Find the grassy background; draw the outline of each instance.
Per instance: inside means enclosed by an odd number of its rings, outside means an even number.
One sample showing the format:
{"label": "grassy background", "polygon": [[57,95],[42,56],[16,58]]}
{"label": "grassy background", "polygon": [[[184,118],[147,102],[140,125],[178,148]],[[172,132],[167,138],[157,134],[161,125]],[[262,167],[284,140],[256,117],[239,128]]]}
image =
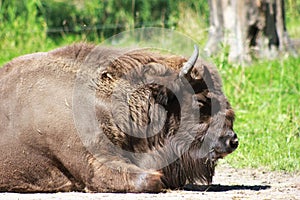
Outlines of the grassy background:
{"label": "grassy background", "polygon": [[235,109],[237,117],[236,116],[235,130],[239,137],[240,145],[237,151],[227,157],[227,161],[231,164],[238,167],[265,167],[272,170],[300,171],[300,111],[299,107],[300,103],[300,85],[299,76],[300,58],[290,58],[281,60],[256,62],[252,66],[246,67],[238,66],[234,67],[227,64],[223,65],[219,65],[223,80],[225,93]]}
{"label": "grassy background", "polygon": [[[191,36],[203,45],[207,38],[208,16],[208,8],[207,1],[191,0],[187,1],[169,0],[142,1],[126,0],[102,1],[92,0],[88,1],[76,0],[72,1],[60,0],[0,0],[0,66],[15,57],[23,54],[48,50],[77,41],[90,41],[98,43],[110,36],[124,30],[128,30],[137,27],[155,26],[175,29]],[[240,146],[235,152],[227,157],[225,161],[236,167],[265,167],[272,170],[300,171],[300,87],[299,74],[300,58],[287,57],[272,61],[262,60],[254,61],[251,66],[238,66],[227,63],[226,49],[214,61],[220,71],[224,84],[224,90],[236,112],[236,119],[235,128],[240,140]],[[300,37],[299,25],[300,21],[300,2],[296,0],[286,0],[287,18],[287,27],[292,38]]]}

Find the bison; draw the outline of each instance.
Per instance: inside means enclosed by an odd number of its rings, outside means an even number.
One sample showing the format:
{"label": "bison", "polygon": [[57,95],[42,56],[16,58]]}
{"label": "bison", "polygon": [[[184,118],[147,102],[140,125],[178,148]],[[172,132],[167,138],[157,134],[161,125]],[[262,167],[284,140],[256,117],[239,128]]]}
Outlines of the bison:
{"label": "bison", "polygon": [[211,184],[217,160],[236,150],[238,144],[237,136],[233,130],[234,112],[222,91],[221,79],[212,65],[198,58],[198,50],[197,46],[189,59],[180,56],[164,54],[147,49],[124,49],[108,47],[101,47],[85,43],[78,43],[47,52],[30,54],[16,58],[2,67],[0,73],[0,191],[19,192],[46,192],[69,191],[108,192],[158,192],[168,188],[174,189],[181,188],[188,183],[200,182],[204,184]]}

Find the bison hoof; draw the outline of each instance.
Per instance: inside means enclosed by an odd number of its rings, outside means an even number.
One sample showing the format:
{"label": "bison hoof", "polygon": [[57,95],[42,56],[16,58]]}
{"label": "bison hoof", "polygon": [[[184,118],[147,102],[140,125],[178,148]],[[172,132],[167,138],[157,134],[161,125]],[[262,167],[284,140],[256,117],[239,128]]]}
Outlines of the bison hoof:
{"label": "bison hoof", "polygon": [[150,192],[157,193],[161,191],[162,191],[163,187],[163,182],[162,184],[161,178],[162,174],[158,172],[145,172],[141,174],[138,174],[136,181],[136,186],[137,192]]}

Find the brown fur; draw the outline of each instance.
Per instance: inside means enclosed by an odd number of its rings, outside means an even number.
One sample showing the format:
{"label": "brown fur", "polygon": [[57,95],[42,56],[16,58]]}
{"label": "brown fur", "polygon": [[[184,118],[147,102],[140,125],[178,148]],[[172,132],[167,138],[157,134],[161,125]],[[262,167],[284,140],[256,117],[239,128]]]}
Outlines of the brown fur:
{"label": "brown fur", "polygon": [[[14,59],[0,69],[0,161],[0,191],[29,192],[72,191],[121,192],[158,192],[165,188],[180,188],[188,182],[200,181],[204,183],[211,183],[217,158],[208,153],[205,157],[199,156],[199,149],[210,128],[219,132],[218,138],[223,138],[227,131],[232,131],[234,114],[221,88],[221,81],[216,71],[206,62],[198,60],[192,72],[193,79],[188,83],[193,87],[193,92],[184,89],[186,84],[178,79],[178,73],[186,59],[178,56],[167,56],[138,49],[132,50],[107,48],[81,43],[57,49],[53,51],[28,55]],[[89,147],[85,146],[79,135],[72,116],[79,105],[71,103],[76,82],[80,76],[87,77],[79,86],[87,84],[87,90],[82,99],[95,104],[95,114],[100,132],[95,133],[96,139],[91,140]],[[142,130],[146,125],[154,122],[160,124],[161,129],[155,130],[156,135],[149,135],[153,130]],[[196,122],[189,119],[190,115],[195,116],[200,109],[200,116]],[[221,148],[219,139],[211,143]],[[225,123],[220,118],[224,112],[226,116]],[[139,79],[148,81],[143,85]],[[231,153],[231,149],[220,153]],[[185,142],[190,140],[191,144],[187,146]],[[96,95],[96,102],[91,97]],[[161,122],[163,115],[166,120]],[[177,99],[178,94],[183,99]],[[162,106],[166,112],[160,110]]]}

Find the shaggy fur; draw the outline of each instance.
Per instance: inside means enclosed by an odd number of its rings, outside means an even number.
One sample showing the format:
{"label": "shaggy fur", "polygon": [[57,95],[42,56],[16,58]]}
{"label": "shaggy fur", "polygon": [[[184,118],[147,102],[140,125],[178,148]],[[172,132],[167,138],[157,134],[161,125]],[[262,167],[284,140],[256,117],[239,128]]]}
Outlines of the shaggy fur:
{"label": "shaggy fur", "polygon": [[[237,138],[233,130],[234,113],[222,92],[221,81],[216,71],[206,62],[198,60],[191,73],[191,80],[181,80],[178,76],[182,66],[187,60],[183,57],[162,55],[140,49],[131,50],[100,47],[82,43],[65,47],[46,53],[37,53],[16,58],[0,69],[0,161],[0,191],[29,192],[74,191],[119,192],[158,192],[165,188],[179,188],[190,182],[199,181],[206,184],[211,184],[217,159],[230,153],[238,146],[231,141]],[[208,151],[203,153],[201,149],[208,134],[216,136],[208,144]],[[85,112],[85,105],[91,105],[95,111],[92,116],[79,113]],[[85,120],[87,124],[96,120],[95,127],[79,125]],[[81,136],[89,133],[94,136],[86,142]]]}

